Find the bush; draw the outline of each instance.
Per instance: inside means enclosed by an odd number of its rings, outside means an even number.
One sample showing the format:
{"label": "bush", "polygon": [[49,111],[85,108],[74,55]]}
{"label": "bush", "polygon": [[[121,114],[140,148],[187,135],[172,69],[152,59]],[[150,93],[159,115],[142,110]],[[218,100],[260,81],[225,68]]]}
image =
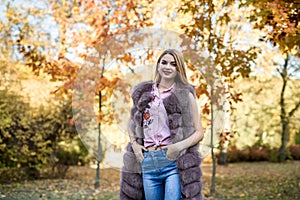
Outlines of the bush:
{"label": "bush", "polygon": [[298,143],[297,145],[293,145],[288,148],[289,151],[291,155],[292,159],[296,160],[300,160],[300,146]]}
{"label": "bush", "polygon": [[253,147],[249,147],[249,161],[255,161],[253,162],[260,161],[268,161],[269,156],[268,154],[268,150],[262,147],[252,146]]}
{"label": "bush", "polygon": [[296,133],[295,138],[295,144],[296,144],[300,145],[300,130]]}
{"label": "bush", "polygon": [[34,169],[38,167],[38,164],[43,164],[47,163],[49,158],[47,157],[51,150],[46,147],[50,144],[45,139],[45,132],[38,132],[33,129],[34,123],[32,120],[32,114],[30,113],[31,107],[22,96],[16,94],[5,90],[1,90],[0,93],[0,138],[0,167],[27,167],[36,173]]}
{"label": "bush", "polygon": [[255,146],[249,147],[245,149],[238,149],[234,146],[228,151],[227,160],[229,163],[238,162],[251,162],[264,161],[268,161],[269,159],[269,152],[267,148]]}
{"label": "bush", "polygon": [[43,167],[51,165],[55,166],[57,161],[64,162],[64,164],[77,164],[81,159],[83,164],[84,156],[88,155],[83,151],[74,153],[70,151],[60,152],[61,159],[56,159],[52,156],[57,153],[61,141],[69,142],[67,141],[74,141],[75,136],[77,136],[74,124],[70,123],[72,115],[71,101],[67,99],[55,100],[47,107],[43,107],[35,108],[31,107],[24,97],[7,90],[0,90],[0,168],[19,168],[26,169],[26,172],[31,175],[32,178],[38,178],[40,169]]}
{"label": "bush", "polygon": [[88,155],[88,151],[82,143],[80,139],[76,138],[76,140],[75,140],[71,143],[65,144],[67,143],[60,144],[60,146],[57,152],[56,156],[58,161],[56,162],[65,165],[83,165],[88,164],[89,160],[90,162]]}
{"label": "bush", "polygon": [[[227,157],[227,162],[231,163],[236,162],[254,162],[263,161],[278,162],[279,154],[279,149],[270,149],[266,147],[264,147],[252,146],[245,149],[237,149],[236,147],[232,147],[228,152]],[[287,148],[287,155],[288,159],[300,160],[300,145],[296,144],[298,145],[293,145]]]}
{"label": "bush", "polygon": [[227,162],[231,163],[235,162],[239,162],[248,161],[249,159],[249,154],[248,150],[242,150],[235,148],[237,147],[233,147],[228,151],[227,158]]}
{"label": "bush", "polygon": [[279,149],[275,148],[276,149],[269,149],[269,152],[268,150],[269,157],[268,161],[273,162],[279,162]]}

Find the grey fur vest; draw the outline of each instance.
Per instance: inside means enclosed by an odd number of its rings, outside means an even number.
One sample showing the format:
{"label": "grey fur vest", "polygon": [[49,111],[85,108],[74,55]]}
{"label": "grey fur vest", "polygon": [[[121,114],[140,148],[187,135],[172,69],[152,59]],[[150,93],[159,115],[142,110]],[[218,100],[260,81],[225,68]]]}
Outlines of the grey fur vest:
{"label": "grey fur vest", "polygon": [[[189,137],[195,130],[193,123],[189,98],[190,91],[195,96],[194,88],[189,85],[184,85],[177,83],[171,95],[163,100],[164,105],[168,115],[169,125],[171,133],[172,142],[175,143]],[[201,182],[202,172],[200,168],[201,158],[198,148],[198,144],[182,151],[176,161],[180,176],[182,199],[187,200],[200,200],[204,199],[202,192],[202,180]],[[120,200],[141,200],[145,199],[144,195],[141,171],[141,164],[136,158],[130,143],[127,146],[127,151],[124,155],[123,159],[124,165],[121,172],[120,191]],[[131,110],[131,114],[132,122],[129,128],[132,129],[139,144],[143,144],[143,135],[142,120],[143,112],[147,105],[152,99],[153,97],[151,93],[153,81],[146,81],[148,82],[143,82],[134,87],[132,98],[134,106]]]}

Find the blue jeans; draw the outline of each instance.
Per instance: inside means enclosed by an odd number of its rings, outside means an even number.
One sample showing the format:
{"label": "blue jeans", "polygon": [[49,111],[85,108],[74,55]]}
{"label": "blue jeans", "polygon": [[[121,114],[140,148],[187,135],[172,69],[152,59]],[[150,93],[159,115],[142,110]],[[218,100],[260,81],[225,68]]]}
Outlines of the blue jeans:
{"label": "blue jeans", "polygon": [[144,152],[144,159],[142,162],[142,169],[143,183],[146,200],[180,200],[181,192],[180,183],[180,179],[178,174],[178,170],[176,165],[176,161],[172,161],[166,158],[166,149],[161,149],[163,150],[158,150],[154,151]]}

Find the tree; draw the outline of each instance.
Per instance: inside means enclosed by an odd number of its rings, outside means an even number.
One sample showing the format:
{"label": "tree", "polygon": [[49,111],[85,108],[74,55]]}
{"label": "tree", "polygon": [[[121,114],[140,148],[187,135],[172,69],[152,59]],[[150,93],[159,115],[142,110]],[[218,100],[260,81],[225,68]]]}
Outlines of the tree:
{"label": "tree", "polygon": [[299,57],[300,31],[299,23],[300,17],[300,4],[290,0],[278,1],[280,0],[266,1],[248,1],[240,5],[247,6],[252,5],[254,8],[250,16],[250,20],[255,23],[254,29],[255,28],[265,31],[265,35],[261,36],[261,41],[270,42],[274,47],[278,47],[284,57],[284,62],[277,65],[277,71],[282,81],[282,86],[280,94],[280,100],[279,104],[280,110],[281,132],[282,135],[281,140],[281,145],[279,155],[279,161],[283,163],[286,159],[286,148],[290,138],[290,123],[291,119],[300,106],[300,102],[297,98],[293,103],[293,107],[288,111],[288,106],[286,94],[286,90],[291,79],[300,71],[299,62],[292,61],[295,60],[294,56]]}
{"label": "tree", "polygon": [[52,156],[58,154],[59,143],[63,141],[67,142],[74,139],[76,135],[75,127],[70,121],[72,117],[71,106],[70,101],[59,101],[55,98],[51,98],[51,103],[44,107],[45,104],[33,105],[37,103],[31,101],[23,92],[23,81],[27,79],[35,78],[35,76],[24,73],[24,65],[13,62],[9,58],[6,60],[1,60],[0,71],[1,76],[0,85],[0,105],[1,109],[0,116],[1,120],[0,127],[0,144],[1,158],[0,167],[19,168],[26,170],[28,178],[39,178],[40,168],[51,164],[54,170],[57,163],[66,162],[58,159]]}
{"label": "tree", "polygon": [[[28,14],[23,21],[19,21],[14,24],[19,30],[16,35],[17,40],[14,43],[25,62],[37,75],[41,72],[51,75],[53,81],[61,82],[61,86],[54,93],[57,95],[66,95],[72,98],[72,92],[76,82],[82,81],[88,84],[84,86],[85,92],[76,95],[82,98],[73,100],[73,108],[75,103],[77,105],[73,110],[75,122],[79,118],[81,113],[76,108],[86,99],[92,100],[90,105],[80,110],[85,110],[88,112],[94,109],[94,105],[97,101],[99,104],[97,117],[88,116],[89,119],[85,119],[86,124],[78,123],[77,132],[79,127],[86,132],[90,125],[97,121],[99,133],[98,140],[98,149],[93,152],[98,160],[97,175],[99,179],[99,166],[102,159],[101,154],[101,144],[100,140],[101,128],[101,124],[110,124],[117,118],[113,117],[116,113],[112,112],[109,100],[112,95],[115,88],[119,87],[121,91],[128,93],[125,82],[120,82],[121,75],[117,68],[108,70],[107,65],[110,58],[117,57],[118,61],[127,63],[134,62],[134,60],[130,53],[126,53],[126,47],[118,46],[116,40],[113,46],[103,47],[102,43],[109,42],[114,36],[151,25],[151,7],[147,6],[151,3],[151,0],[138,0],[126,1],[122,0],[114,1],[88,1],[54,0],[45,3],[46,7],[50,7],[50,12],[44,11],[48,14],[47,19],[55,23],[54,27],[58,30],[59,34],[55,39],[57,41],[54,46],[47,44],[42,49],[40,44],[34,42],[38,35],[30,34],[27,27],[33,27],[28,22],[28,17],[41,17],[31,12],[32,8],[25,10]],[[89,71],[77,80],[77,76],[83,64]],[[98,178],[94,186],[99,187]]]}
{"label": "tree", "polygon": [[[226,32],[232,28],[230,25],[231,15],[230,9],[233,9],[234,1],[214,1],[210,0],[190,2],[192,1],[183,0],[181,5],[179,11],[192,17],[191,21],[187,24],[183,24],[181,27],[187,35],[195,40],[195,48],[199,50],[203,49],[207,52],[212,62],[210,67],[206,66],[204,69],[198,68],[202,65],[192,66],[199,71],[197,72],[202,72],[207,79],[205,84],[199,86],[198,91],[202,88],[208,89],[210,85],[211,110],[210,108],[211,118],[212,133],[213,135],[214,117],[213,113],[223,109],[222,102],[220,94],[224,92],[224,87],[222,81],[225,80],[229,83],[228,91],[230,95],[229,102],[240,101],[239,94],[235,93],[231,85],[239,77],[248,77],[251,70],[251,65],[253,64],[257,54],[257,49],[254,47],[248,47],[245,49],[238,48],[234,43],[234,38],[231,31],[228,36]],[[216,168],[214,150],[214,146],[211,146],[212,150],[213,167],[212,176],[211,194],[215,193],[215,178]],[[226,154],[226,150],[221,152]]]}

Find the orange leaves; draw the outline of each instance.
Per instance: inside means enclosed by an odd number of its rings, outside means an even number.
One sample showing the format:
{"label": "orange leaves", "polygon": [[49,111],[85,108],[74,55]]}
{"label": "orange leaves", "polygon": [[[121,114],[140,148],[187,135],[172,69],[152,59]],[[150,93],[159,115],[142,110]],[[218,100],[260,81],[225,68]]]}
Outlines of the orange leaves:
{"label": "orange leaves", "polygon": [[195,87],[196,95],[199,99],[200,96],[204,94],[205,95],[209,97],[210,96],[209,93],[206,88],[200,87],[202,88],[197,87],[196,89]]}
{"label": "orange leaves", "polygon": [[210,104],[206,103],[205,104],[202,108],[202,114],[204,115],[208,115],[210,112]]}
{"label": "orange leaves", "polygon": [[227,142],[232,138],[234,137],[234,133],[229,131],[225,132],[220,133],[220,135],[219,136],[221,140],[220,139],[220,144],[223,145]]}
{"label": "orange leaves", "polygon": [[288,34],[292,34],[292,35],[296,33],[295,31],[295,27],[296,23],[293,20],[289,15],[289,9],[291,9],[277,0],[273,1],[275,2],[266,2],[266,6],[270,8],[273,14],[273,23],[277,25],[272,28],[275,28],[271,31],[275,34],[277,34],[274,32],[284,32]]}
{"label": "orange leaves", "polygon": [[[182,24],[181,29],[189,36],[195,40],[195,46],[205,52],[208,52],[208,61],[194,66],[188,63],[187,68],[193,72],[191,80],[196,82],[197,80],[199,86],[196,90],[196,95],[199,97],[204,94],[210,101],[203,106],[202,113],[207,114],[211,113],[210,103],[217,108],[222,108],[224,98],[226,98],[224,93],[225,89],[225,85],[223,79],[227,80],[229,85],[228,89],[230,93],[233,90],[231,86],[238,77],[247,78],[251,71],[251,66],[253,65],[258,53],[257,49],[253,47],[244,48],[242,50],[234,45],[234,37],[231,37],[234,33],[233,27],[230,25],[232,14],[234,1],[209,1],[211,0],[197,1],[183,0],[179,8],[179,12],[183,13],[191,18],[188,24]],[[229,97],[229,101],[236,102],[242,101],[241,94],[235,93]],[[197,74],[195,66],[206,66],[200,69],[206,83],[201,83],[201,77]],[[229,33],[231,38],[227,38],[228,29],[230,33]],[[208,85],[214,91],[210,91],[207,87]],[[235,32],[239,32],[238,27]],[[193,60],[192,56],[189,60]],[[212,92],[212,97],[209,93]]]}
{"label": "orange leaves", "polygon": [[193,70],[191,71],[196,71],[196,67],[192,64],[189,62],[190,63],[186,63],[188,64],[186,65],[188,69]]}
{"label": "orange leaves", "polygon": [[278,46],[284,53],[288,53],[293,52],[294,48],[299,48],[300,39],[299,30],[300,14],[299,16],[300,8],[300,4],[295,3],[292,1],[287,0],[257,1],[259,0],[251,1],[250,0],[246,3],[252,5],[255,7],[252,11],[250,18],[251,21],[255,23],[254,27],[258,29],[265,30],[267,40],[272,42],[274,46]]}
{"label": "orange leaves", "polygon": [[131,0],[132,1],[126,1],[126,3],[125,4],[128,10],[135,9],[136,8],[136,4]]}
{"label": "orange leaves", "polygon": [[154,53],[154,51],[150,51],[147,53],[147,56],[146,60],[150,60],[153,59]]}
{"label": "orange leaves", "polygon": [[115,77],[111,79],[111,80],[104,76],[102,77],[101,77],[98,83],[98,85],[96,91],[101,91],[105,89],[108,89],[113,90],[120,79],[121,78]]}
{"label": "orange leaves", "polygon": [[240,92],[235,93],[231,94],[231,99],[236,103],[244,101],[242,99],[242,93]]}
{"label": "orange leaves", "polygon": [[131,64],[135,65],[135,57],[130,54],[132,53],[124,53],[123,55],[119,56],[118,56],[117,60],[124,61],[126,63],[133,63]]}
{"label": "orange leaves", "polygon": [[98,111],[97,119],[99,123],[104,123],[108,125],[111,125],[114,121],[116,117],[115,113],[111,112],[106,112],[100,111],[99,113]]}
{"label": "orange leaves", "polygon": [[[125,96],[129,93],[126,88],[121,86],[120,82],[122,73],[116,72],[114,67],[110,68],[105,66],[110,58],[116,58],[124,65],[136,65],[136,58],[128,53],[124,53],[128,49],[134,46],[135,40],[126,46],[121,46],[118,41],[111,41],[116,35],[125,33],[129,30],[137,29],[151,25],[151,19],[153,11],[149,5],[150,0],[134,1],[128,1],[122,0],[110,1],[102,0],[98,1],[90,0],[86,1],[82,0],[76,1],[52,0],[47,2],[47,9],[45,9],[52,20],[54,31],[47,29],[49,35],[44,36],[51,38],[51,43],[44,46],[34,43],[30,40],[25,44],[24,42],[28,35],[31,37],[37,37],[36,41],[43,41],[38,34],[31,34],[29,29],[23,30],[16,45],[19,51],[23,55],[25,63],[35,71],[37,75],[41,72],[51,75],[53,81],[58,83],[59,87],[53,92],[57,95],[67,95],[71,97],[73,91],[79,89],[75,95],[81,98],[79,101],[88,99],[87,94],[93,93],[92,100],[97,99],[97,95],[99,91],[103,94],[100,100],[103,105],[108,105],[116,87],[118,87],[118,92]],[[96,68],[95,66],[103,65],[103,69],[104,77],[101,73],[85,74],[79,68],[89,64]],[[112,118],[110,110],[106,110],[105,115]],[[8,10],[8,15],[12,18],[13,12]],[[91,107],[86,106],[82,108],[90,111]],[[150,53],[147,58],[149,59],[154,55]],[[92,56],[96,57],[93,61],[89,60]],[[99,116],[100,121],[104,118]],[[105,46],[103,42],[107,42]],[[80,72],[82,76],[79,77]],[[57,34],[51,35],[53,33]]]}
{"label": "orange leaves", "polygon": [[58,60],[51,59],[50,61],[51,65],[43,71],[45,72],[52,75],[53,78],[57,80],[72,80],[76,77],[75,76],[79,69],[79,65],[71,61],[62,55],[60,56]]}

